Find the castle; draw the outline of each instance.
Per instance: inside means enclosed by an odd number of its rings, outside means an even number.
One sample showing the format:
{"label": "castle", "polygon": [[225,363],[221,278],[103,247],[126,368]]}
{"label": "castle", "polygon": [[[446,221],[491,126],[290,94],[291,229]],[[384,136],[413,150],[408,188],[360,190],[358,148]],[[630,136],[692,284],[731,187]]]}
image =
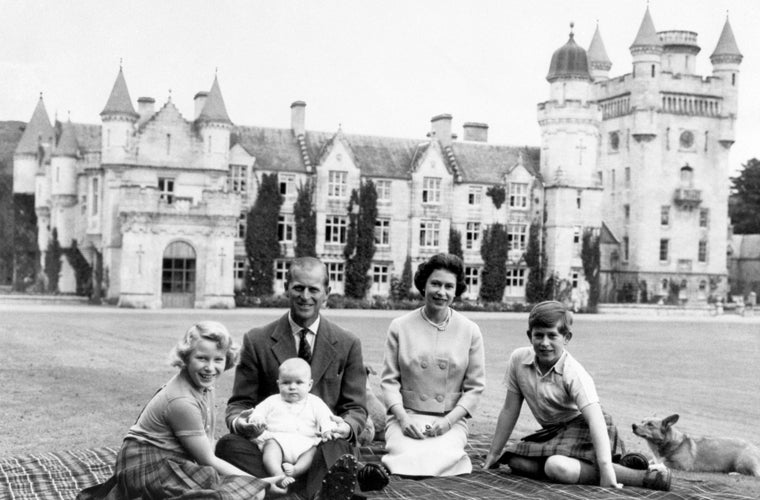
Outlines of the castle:
{"label": "castle", "polygon": [[[438,252],[447,251],[450,230],[461,233],[469,298],[478,297],[483,263],[479,250],[484,229],[497,222],[506,225],[509,240],[505,300],[524,300],[527,269],[524,257],[531,223],[544,220],[543,250],[549,272],[574,287],[584,287],[580,250],[583,231],[590,228],[601,236],[602,300],[619,300],[623,289],[653,296],[668,294],[674,283],[687,300],[701,300],[725,290],[728,180],[728,153],[734,137],[740,55],[728,19],[712,56],[713,75],[705,78],[695,74],[696,33],[685,31],[656,32],[648,8],[632,46],[633,72],[609,79],[610,64],[598,28],[587,52],[576,44],[573,37],[553,54],[548,74],[549,100],[538,105],[541,149],[489,144],[487,123],[465,122],[461,141],[453,131],[451,114],[433,116],[428,136],[422,140],[307,131],[305,102],[291,103],[289,129],[235,125],[228,114],[217,77],[208,92],[196,93],[192,118],[183,117],[170,98],[157,110],[154,98],[140,97],[135,108],[121,67],[98,124],[51,123],[41,97],[15,151],[13,193],[33,196],[38,225],[38,247],[44,252],[54,231],[62,248],[75,247],[85,260],[102,271],[105,297],[127,307],[233,307],[235,287],[241,287],[247,264],[244,243],[246,214],[254,202],[263,174],[276,174],[284,201],[279,214],[281,257],[275,264],[275,292],[282,292],[287,260],[294,256],[294,204],[298,187],[311,182],[316,220],[316,250],[328,267],[333,292],[343,292],[349,196],[365,179],[372,179],[378,193],[371,295],[389,295],[391,277],[400,275],[407,257],[415,265]],[[63,258],[59,290],[72,292],[76,285],[72,264]],[[494,203],[488,194],[493,186],[504,188],[505,203]]]}

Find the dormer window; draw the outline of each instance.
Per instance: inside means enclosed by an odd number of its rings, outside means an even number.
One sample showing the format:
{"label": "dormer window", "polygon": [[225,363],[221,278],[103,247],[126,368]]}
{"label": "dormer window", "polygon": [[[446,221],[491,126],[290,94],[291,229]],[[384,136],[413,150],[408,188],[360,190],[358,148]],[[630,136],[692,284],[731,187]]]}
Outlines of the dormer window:
{"label": "dormer window", "polygon": [[347,195],[347,172],[343,171],[329,171],[328,176],[328,198],[345,198]]}
{"label": "dormer window", "polygon": [[423,177],[422,198],[422,202],[430,204],[440,204],[441,200],[441,178],[433,177]]}

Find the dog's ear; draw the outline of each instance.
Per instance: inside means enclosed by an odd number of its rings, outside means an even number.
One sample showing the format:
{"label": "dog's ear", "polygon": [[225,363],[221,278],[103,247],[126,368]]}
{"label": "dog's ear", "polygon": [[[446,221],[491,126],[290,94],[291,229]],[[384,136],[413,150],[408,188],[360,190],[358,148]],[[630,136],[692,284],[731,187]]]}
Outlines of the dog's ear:
{"label": "dog's ear", "polygon": [[678,414],[674,414],[669,416],[662,420],[662,427],[663,429],[667,429],[669,428],[676,423],[679,419],[679,415]]}

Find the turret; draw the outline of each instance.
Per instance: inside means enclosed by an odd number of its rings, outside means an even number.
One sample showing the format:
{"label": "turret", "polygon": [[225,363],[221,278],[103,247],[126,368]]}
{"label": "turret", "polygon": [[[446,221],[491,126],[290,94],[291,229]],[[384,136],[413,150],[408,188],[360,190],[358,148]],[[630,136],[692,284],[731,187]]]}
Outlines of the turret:
{"label": "turret", "polygon": [[724,89],[724,98],[722,114],[736,117],[738,107],[737,96],[739,73],[739,69],[743,56],[739,50],[729,21],[727,17],[716,47],[709,59],[713,66],[713,76],[720,78]]}
{"label": "turret", "polygon": [[668,31],[659,32],[658,36],[662,43],[663,47],[663,53],[661,58],[662,66],[662,71],[666,71],[675,74],[682,74],[691,75],[696,74],[696,58],[701,49],[697,43],[697,32],[681,30],[672,30]]}
{"label": "turret", "polygon": [[74,127],[70,120],[62,125],[62,131],[52,155],[50,168],[51,186],[51,217],[58,232],[58,238],[61,246],[65,248],[71,246],[75,222],[75,207],[77,200],[77,185],[76,162],[79,155],[79,150]]}
{"label": "turret", "polygon": [[101,157],[102,164],[117,164],[129,162],[130,157],[130,146],[135,124],[141,116],[135,110],[131,100],[121,66],[108,100],[103,110],[100,114],[103,123]]}
{"label": "turret", "polygon": [[593,81],[603,81],[608,79],[612,63],[607,54],[600,32],[598,23],[587,53],[589,65],[589,70]]}
{"label": "turret", "polygon": [[212,86],[205,99],[202,110],[195,120],[202,144],[203,152],[203,167],[211,169],[228,170],[228,158],[231,130],[233,125],[228,115],[216,75]]}
{"label": "turret", "polygon": [[551,84],[550,88],[551,100],[561,103],[567,100],[577,100],[584,103],[588,100],[589,92],[589,85],[592,79],[589,70],[589,66],[586,51],[575,42],[572,30],[573,25],[571,22],[571,30],[567,43],[555,51],[552,56],[549,71],[546,78]]}
{"label": "turret", "polygon": [[652,79],[657,77],[661,70],[661,56],[663,52],[663,46],[661,41],[656,32],[648,6],[636,37],[630,48],[633,61],[633,78],[645,78]]}
{"label": "turret", "polygon": [[13,176],[13,193],[20,194],[35,194],[35,178],[39,169],[45,162],[52,146],[55,133],[44,105],[41,94],[32,116],[23,133],[14,153]]}

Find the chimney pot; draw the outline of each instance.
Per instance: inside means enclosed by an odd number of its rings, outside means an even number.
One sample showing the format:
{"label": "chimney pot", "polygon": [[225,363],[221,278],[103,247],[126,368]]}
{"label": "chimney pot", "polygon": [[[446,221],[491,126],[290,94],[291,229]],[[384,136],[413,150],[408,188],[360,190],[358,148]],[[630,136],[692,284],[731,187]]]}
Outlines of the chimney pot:
{"label": "chimney pot", "polygon": [[194,119],[198,119],[205,105],[208,95],[208,91],[198,91],[194,97],[194,104],[195,102],[194,108],[195,114]]}
{"label": "chimney pot", "polygon": [[452,121],[452,114],[441,114],[433,117],[431,120],[432,135],[440,141],[443,146],[447,146],[451,144],[452,138],[452,129],[451,125]]}
{"label": "chimney pot", "polygon": [[291,105],[291,129],[294,136],[299,136],[305,134],[305,112],[306,102],[298,100],[293,102]]}
{"label": "chimney pot", "polygon": [[154,113],[155,99],[150,97],[141,97],[137,99],[138,105],[138,112],[140,116],[139,122],[143,122],[149,119]]}
{"label": "chimney pot", "polygon": [[488,136],[488,130],[489,126],[485,123],[473,122],[466,122],[463,126],[464,135],[463,139],[466,141],[483,142],[487,142]]}

